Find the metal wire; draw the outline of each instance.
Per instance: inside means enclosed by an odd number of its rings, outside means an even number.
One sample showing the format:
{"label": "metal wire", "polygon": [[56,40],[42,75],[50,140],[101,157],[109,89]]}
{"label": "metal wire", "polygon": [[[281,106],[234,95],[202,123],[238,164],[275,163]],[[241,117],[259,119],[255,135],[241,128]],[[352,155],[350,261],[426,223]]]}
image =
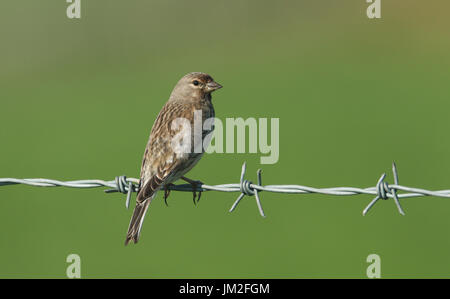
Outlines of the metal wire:
{"label": "metal wire", "polygon": [[[194,190],[191,184],[171,185],[166,189],[177,191],[188,192],[202,192],[209,191],[232,192],[239,192],[240,194],[228,212],[233,212],[245,196],[255,196],[256,203],[261,216],[266,217],[258,194],[263,191],[276,193],[297,194],[306,194],[313,193],[327,195],[342,196],[346,196],[362,194],[375,195],[375,197],[362,212],[365,216],[371,208],[381,199],[386,200],[392,197],[401,215],[405,215],[400,203],[399,199],[414,197],[431,196],[446,198],[450,198],[450,190],[444,190],[432,191],[424,189],[403,186],[399,184],[397,168],[394,162],[392,168],[395,183],[391,185],[385,182],[386,174],[384,173],[379,179],[375,187],[362,188],[352,187],[315,188],[306,186],[296,185],[262,185],[261,170],[257,170],[257,185],[245,179],[246,167],[246,162],[242,167],[240,179],[240,183],[230,184],[213,185],[200,184]],[[33,179],[0,178],[0,186],[21,184],[40,187],[54,187],[87,188],[106,187],[112,188],[104,191],[108,193],[119,192],[127,194],[126,203],[128,209],[131,196],[133,192],[138,192],[140,187],[139,179],[131,178],[124,176],[118,176],[113,181],[95,180],[85,180],[63,181],[39,178]],[[407,193],[398,194],[399,190]]]}

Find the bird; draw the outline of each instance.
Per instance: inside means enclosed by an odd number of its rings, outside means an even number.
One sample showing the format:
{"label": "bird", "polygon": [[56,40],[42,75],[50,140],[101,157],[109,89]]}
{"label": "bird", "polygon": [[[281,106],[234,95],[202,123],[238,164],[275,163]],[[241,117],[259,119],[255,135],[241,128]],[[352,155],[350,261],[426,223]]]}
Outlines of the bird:
{"label": "bird", "polygon": [[[223,87],[209,75],[201,72],[191,72],[182,77],[175,86],[168,100],[162,108],[153,124],[148,142],[145,149],[141,167],[139,189],[133,214],[130,221],[125,241],[125,246],[131,241],[138,243],[144,219],[149,206],[159,190],[165,189],[164,199],[166,200],[169,192],[167,188],[179,179],[183,179],[192,185],[193,189],[194,201],[196,196],[195,191],[200,181],[188,179],[184,175],[197,164],[205,152],[204,143],[209,144],[214,127],[213,123],[206,130],[203,126],[208,119],[214,119],[215,115],[211,93]],[[194,122],[201,115],[202,126],[201,132],[196,134]],[[190,126],[180,124],[177,120],[185,120]],[[197,149],[200,144],[200,150]]]}

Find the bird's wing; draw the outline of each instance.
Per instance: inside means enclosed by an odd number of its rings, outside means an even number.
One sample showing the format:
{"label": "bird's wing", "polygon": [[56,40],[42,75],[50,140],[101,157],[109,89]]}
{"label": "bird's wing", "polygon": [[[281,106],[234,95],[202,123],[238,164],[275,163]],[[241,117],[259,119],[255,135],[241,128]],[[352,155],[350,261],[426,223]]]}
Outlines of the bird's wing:
{"label": "bird's wing", "polygon": [[183,129],[189,129],[189,134],[191,134],[190,128],[185,128],[181,126],[176,127],[172,127],[172,121],[177,118],[182,118],[192,121],[193,108],[186,105],[179,105],[169,102],[163,108],[159,114],[152,128],[150,136],[143,159],[141,170],[141,188],[137,198],[137,203],[142,202],[149,198],[163,185],[168,182],[184,169],[189,158],[190,154],[178,154],[174,148],[172,142],[177,139]]}
{"label": "bird's wing", "polygon": [[165,163],[158,167],[156,172],[146,181],[143,180],[144,185],[141,188],[137,197],[137,202],[142,202],[149,198],[163,185],[170,180],[174,173],[178,172],[181,168],[181,161],[175,161],[172,163]]}

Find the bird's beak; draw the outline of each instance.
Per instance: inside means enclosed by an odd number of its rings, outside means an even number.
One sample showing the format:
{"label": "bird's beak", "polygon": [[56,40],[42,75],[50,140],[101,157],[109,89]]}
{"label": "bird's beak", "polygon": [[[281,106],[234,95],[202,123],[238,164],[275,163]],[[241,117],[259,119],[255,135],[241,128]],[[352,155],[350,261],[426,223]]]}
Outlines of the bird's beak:
{"label": "bird's beak", "polygon": [[215,81],[211,81],[213,82],[210,82],[206,84],[206,88],[208,92],[212,92],[221,88],[222,88],[222,86],[216,82]]}

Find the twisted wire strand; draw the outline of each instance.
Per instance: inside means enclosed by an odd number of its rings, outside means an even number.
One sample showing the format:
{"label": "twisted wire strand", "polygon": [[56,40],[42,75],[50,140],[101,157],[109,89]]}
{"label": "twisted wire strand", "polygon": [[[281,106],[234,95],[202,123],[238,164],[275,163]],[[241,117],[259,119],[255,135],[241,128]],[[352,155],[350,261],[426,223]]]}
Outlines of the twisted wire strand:
{"label": "twisted wire strand", "polygon": [[[341,187],[317,188],[299,185],[262,185],[261,170],[257,170],[257,185],[245,179],[246,167],[246,162],[242,167],[239,183],[212,185],[201,184],[194,189],[192,185],[188,184],[172,185],[168,186],[169,190],[185,192],[204,192],[208,191],[231,192],[239,192],[240,194],[228,212],[233,212],[245,196],[254,196],[260,215],[266,217],[261,202],[259,193],[264,191],[266,192],[292,194],[317,194],[337,196],[349,196],[363,194],[376,196],[363,211],[363,215],[366,215],[371,208],[381,199],[384,200],[393,199],[400,214],[405,216],[405,213],[401,206],[399,199],[427,196],[431,196],[445,198],[450,198],[450,189],[433,191],[424,189],[405,186],[399,184],[397,168],[394,162],[392,168],[394,179],[394,184],[389,184],[385,182],[386,174],[383,174],[379,179],[375,187],[362,188],[354,187]],[[133,192],[139,192],[140,180],[135,178],[128,178],[125,176],[118,176],[114,180],[108,181],[95,179],[91,180],[81,180],[63,181],[39,178],[26,179],[8,178],[0,178],[0,186],[13,185],[20,184],[41,187],[55,187],[88,188],[107,187],[106,193],[118,192],[127,194],[126,203],[126,207],[129,208],[130,199]],[[398,190],[406,193],[398,194]]]}

